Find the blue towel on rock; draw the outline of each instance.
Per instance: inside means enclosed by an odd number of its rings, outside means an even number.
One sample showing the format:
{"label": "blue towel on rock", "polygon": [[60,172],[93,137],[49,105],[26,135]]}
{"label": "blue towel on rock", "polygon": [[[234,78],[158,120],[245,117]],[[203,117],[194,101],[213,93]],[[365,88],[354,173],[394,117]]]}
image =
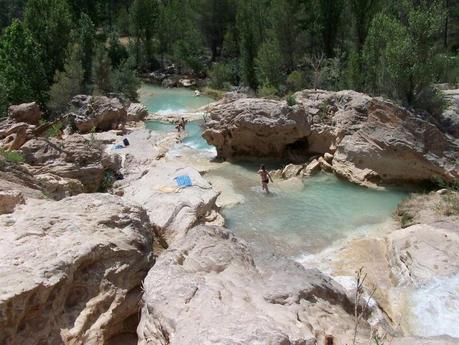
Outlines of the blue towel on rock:
{"label": "blue towel on rock", "polygon": [[181,187],[188,187],[192,186],[192,183],[191,178],[187,175],[183,175],[175,177],[175,180],[178,186]]}

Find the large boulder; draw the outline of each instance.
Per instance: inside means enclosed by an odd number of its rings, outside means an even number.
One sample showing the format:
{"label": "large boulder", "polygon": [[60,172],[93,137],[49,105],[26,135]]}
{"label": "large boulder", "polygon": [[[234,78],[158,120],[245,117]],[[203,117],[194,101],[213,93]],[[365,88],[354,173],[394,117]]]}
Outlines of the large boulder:
{"label": "large boulder", "polygon": [[210,108],[210,115],[203,136],[209,144],[216,146],[218,156],[228,159],[244,156],[261,157],[272,157],[283,158],[289,153],[306,155],[307,151],[307,144],[306,139],[310,132],[310,127],[303,107],[299,106],[289,107],[285,102],[263,99],[240,98],[233,101],[226,101]]}
{"label": "large boulder", "polygon": [[424,118],[382,98],[375,98],[352,91],[331,92],[306,90],[295,94],[297,101],[302,104],[312,116],[311,135],[308,142],[311,150],[323,154],[329,152],[334,154],[332,164],[334,172],[358,184],[371,185],[382,183],[416,183],[438,177],[451,181],[459,177],[459,146],[435,125]]}
{"label": "large boulder", "polygon": [[74,110],[73,113],[75,125],[80,133],[88,133],[94,130],[104,131],[118,128],[120,125],[124,125],[127,120],[127,112],[125,107],[118,98],[110,98],[103,96],[92,96],[80,95],[74,97],[71,102],[71,105]]}
{"label": "large boulder", "polygon": [[[315,269],[307,270],[295,262],[272,255],[254,254],[244,242],[239,240],[229,231],[223,228],[201,226],[189,230],[184,238],[174,242],[159,258],[145,280],[141,320],[137,330],[140,345],[158,345],[162,344],[179,345],[209,344],[298,345],[328,344],[327,337],[332,344],[350,344],[353,332],[353,305],[339,285]],[[368,326],[363,321],[358,340],[368,339]]]}
{"label": "large boulder", "polygon": [[[30,169],[35,172],[37,176],[42,176],[39,182],[43,182],[44,187],[48,186],[51,188],[45,190],[57,198],[75,194],[80,188],[75,184],[75,180],[80,181],[85,192],[95,192],[99,190],[104,179],[104,175],[107,170],[116,171],[119,169],[121,162],[118,156],[109,156],[105,154],[100,144],[96,141],[92,142],[80,135],[76,134],[68,137],[64,140],[53,138],[38,138],[28,141],[21,149],[26,163],[30,164]],[[54,179],[49,176],[45,178],[42,174],[52,174],[69,180],[65,182],[60,179]]]}
{"label": "large boulder", "polygon": [[135,332],[138,320],[138,305],[142,289],[141,284],[153,262],[152,250],[153,230],[145,211],[125,203],[120,198],[99,194],[83,194],[57,202],[30,200],[10,215],[0,215],[0,260],[1,264],[0,279],[0,343],[9,345],[76,344],[96,345],[105,344],[137,344]]}
{"label": "large boulder", "polygon": [[324,168],[361,185],[371,185],[397,183],[417,183],[435,178],[453,181],[459,178],[459,143],[429,120],[391,102],[352,91],[342,91],[338,92],[306,90],[295,94],[298,105],[294,107],[288,107],[285,102],[246,98],[222,102],[210,108],[211,116],[203,136],[210,144],[215,145],[220,156],[226,158],[238,156],[289,158],[288,154],[294,152],[299,161],[305,161],[307,156],[319,154],[329,158],[333,155],[331,163],[322,158]]}
{"label": "large boulder", "polygon": [[148,115],[148,110],[143,104],[137,103],[131,103],[127,111],[127,120],[130,121],[143,121]]}
{"label": "large boulder", "polygon": [[34,125],[38,125],[42,115],[39,105],[35,102],[27,103],[16,105],[9,106],[8,113],[9,118],[15,122],[23,122]]}
{"label": "large boulder", "polygon": [[[149,214],[151,222],[160,228],[165,239],[170,242],[177,237],[181,237],[191,228],[200,222],[205,221],[206,216],[211,214],[216,207],[215,203],[218,195],[209,183],[195,169],[172,163],[159,164],[152,169],[146,171],[138,180],[130,181],[124,189],[124,197],[129,200],[145,208]],[[184,188],[179,188],[174,178],[184,175],[189,176],[192,182],[192,186]]]}

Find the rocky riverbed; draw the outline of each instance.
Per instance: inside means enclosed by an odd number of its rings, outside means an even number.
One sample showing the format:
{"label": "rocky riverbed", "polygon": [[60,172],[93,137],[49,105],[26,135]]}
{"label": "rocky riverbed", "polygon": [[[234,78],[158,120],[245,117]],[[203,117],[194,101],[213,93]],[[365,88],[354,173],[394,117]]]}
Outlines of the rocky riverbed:
{"label": "rocky riverbed", "polygon": [[[448,277],[458,273],[459,259],[456,254],[458,238],[457,193],[445,191],[411,199],[400,206],[399,215],[404,227],[396,226],[372,238],[354,239],[333,250],[333,255],[324,254],[300,263],[250,245],[225,228],[218,204],[219,194],[202,173],[210,168],[208,164],[194,164],[192,158],[169,154],[177,141],[174,134],[160,134],[127,125],[124,134],[118,130],[84,135],[74,134],[58,138],[31,137],[22,144],[25,162],[2,161],[0,207],[0,278],[0,344],[261,344],[326,344],[343,345],[352,343],[355,329],[355,314],[365,308],[364,304],[355,302],[352,286],[347,286],[343,276],[353,276],[355,269],[363,265],[368,273],[368,289],[375,284],[378,291],[359,325],[356,344],[367,344],[371,334],[378,332],[395,338],[391,344],[459,344],[459,340],[447,337],[413,338],[413,328],[398,317],[404,313],[401,290],[421,286],[436,277]],[[421,161],[443,177],[456,176],[448,157],[431,161],[421,156]],[[289,122],[305,113],[303,109],[283,110],[282,104],[279,116]],[[194,186],[179,189],[173,179],[179,175],[190,175]],[[103,185],[107,170],[124,176],[112,185]],[[127,133],[130,143],[128,147],[116,148]],[[447,138],[445,146],[454,157],[453,141]],[[58,182],[44,183],[40,176],[45,173]],[[256,101],[246,104],[255,109],[259,108]],[[337,165],[337,148],[331,166]],[[296,124],[286,124],[290,134]],[[271,102],[264,114],[271,114]],[[90,122],[99,117],[90,115]],[[345,144],[332,142],[338,147]]]}

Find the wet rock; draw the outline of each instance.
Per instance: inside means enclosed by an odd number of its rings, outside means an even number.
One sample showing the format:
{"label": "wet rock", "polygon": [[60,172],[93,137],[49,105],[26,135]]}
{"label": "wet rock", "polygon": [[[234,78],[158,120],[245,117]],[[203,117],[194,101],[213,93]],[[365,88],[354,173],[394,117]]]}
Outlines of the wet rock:
{"label": "wet rock", "polygon": [[321,169],[328,172],[333,172],[333,168],[331,164],[326,161],[323,157],[319,157],[318,162],[319,164]]}
{"label": "wet rock", "polygon": [[304,165],[300,165],[290,164],[286,166],[283,168],[281,175],[284,179],[287,179],[300,175],[300,174],[304,169],[305,168]]}
{"label": "wet rock", "polygon": [[0,215],[2,214],[11,213],[13,212],[17,205],[26,203],[24,197],[22,193],[18,191],[7,191],[1,190],[0,193]]}
{"label": "wet rock", "polygon": [[12,345],[67,344],[115,344],[119,338],[136,340],[135,331],[141,287],[141,283],[152,264],[152,227],[145,212],[138,208],[125,203],[118,197],[99,194],[82,194],[59,201],[31,201],[12,214],[0,216],[0,260],[2,264],[0,294],[0,343]]}
{"label": "wet rock", "polygon": [[161,87],[170,88],[177,87],[178,80],[171,78],[167,78],[163,80],[161,84],[163,86]]}
{"label": "wet rock", "polygon": [[326,152],[323,157],[324,157],[325,161],[331,164],[333,160],[333,155],[327,152]]}
{"label": "wet rock", "polygon": [[305,168],[303,171],[303,175],[306,176],[312,176],[319,172],[321,169],[321,163],[316,159],[315,159],[309,163]]}
{"label": "wet rock", "polygon": [[8,117],[15,122],[23,122],[34,125],[38,125],[42,115],[39,105],[35,102],[31,103],[26,103],[18,105],[13,105],[9,107],[8,112]]}
{"label": "wet rock", "polygon": [[143,121],[148,115],[148,109],[143,105],[139,103],[132,103],[129,107],[127,111],[127,120],[130,121]]}
{"label": "wet rock", "polygon": [[186,87],[190,87],[195,85],[196,83],[196,81],[192,79],[184,78],[185,79],[180,79],[178,82],[179,86]]}
{"label": "wet rock", "polygon": [[103,96],[94,96],[80,95],[74,97],[71,102],[72,107],[74,110],[72,114],[74,118],[74,122],[76,127],[80,133],[88,133],[94,130],[107,131],[107,130],[116,129],[121,125],[121,126],[125,125],[127,118],[127,113],[126,109],[122,103],[118,98],[110,98]]}

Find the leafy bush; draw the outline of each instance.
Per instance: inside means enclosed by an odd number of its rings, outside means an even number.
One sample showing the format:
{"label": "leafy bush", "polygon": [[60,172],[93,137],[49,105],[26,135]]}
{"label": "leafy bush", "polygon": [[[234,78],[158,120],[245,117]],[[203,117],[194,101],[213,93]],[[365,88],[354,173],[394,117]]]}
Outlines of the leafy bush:
{"label": "leafy bush", "polygon": [[257,91],[259,97],[272,97],[276,95],[277,91],[277,89],[273,86],[267,83],[262,86],[262,87],[258,89],[258,93]]}
{"label": "leafy bush", "polygon": [[305,79],[303,73],[304,72],[298,71],[292,71],[287,78],[287,81],[286,81],[288,89],[292,91],[298,91],[306,87]]}
{"label": "leafy bush", "polygon": [[417,110],[422,111],[426,111],[434,117],[439,118],[446,109],[448,105],[448,101],[442,91],[437,89],[433,87],[427,87],[421,92],[417,95],[413,105]]}
{"label": "leafy bush", "polygon": [[442,54],[438,54],[435,58],[434,63],[434,73],[438,82],[445,82],[452,85],[459,85],[459,55]]}
{"label": "leafy bush", "polygon": [[115,172],[112,170],[106,170],[104,173],[103,179],[100,187],[100,191],[102,192],[106,192],[110,189],[111,189],[116,180]]}
{"label": "leafy bush", "polygon": [[210,85],[214,88],[218,89],[222,89],[225,87],[225,83],[233,81],[232,80],[232,73],[231,69],[227,64],[221,63],[216,63],[218,64],[214,64],[209,72],[210,80]]}
{"label": "leafy bush", "polygon": [[137,101],[138,97],[138,90],[141,85],[141,81],[136,75],[133,63],[129,58],[121,63],[119,67],[115,69],[112,73],[112,82],[114,91],[122,93],[126,96],[132,101]]}
{"label": "leafy bush", "polygon": [[21,152],[15,151],[9,151],[1,149],[0,151],[0,155],[3,156],[6,161],[12,163],[16,164],[20,164],[24,162],[25,161],[24,157]]}
{"label": "leafy bush", "polygon": [[55,124],[50,128],[46,131],[46,137],[51,138],[58,137],[60,133],[63,126],[61,122],[59,122]]}
{"label": "leafy bush", "polygon": [[288,95],[286,100],[288,105],[291,106],[293,106],[297,104],[297,102],[295,96],[293,94],[289,94],[291,95]]}

